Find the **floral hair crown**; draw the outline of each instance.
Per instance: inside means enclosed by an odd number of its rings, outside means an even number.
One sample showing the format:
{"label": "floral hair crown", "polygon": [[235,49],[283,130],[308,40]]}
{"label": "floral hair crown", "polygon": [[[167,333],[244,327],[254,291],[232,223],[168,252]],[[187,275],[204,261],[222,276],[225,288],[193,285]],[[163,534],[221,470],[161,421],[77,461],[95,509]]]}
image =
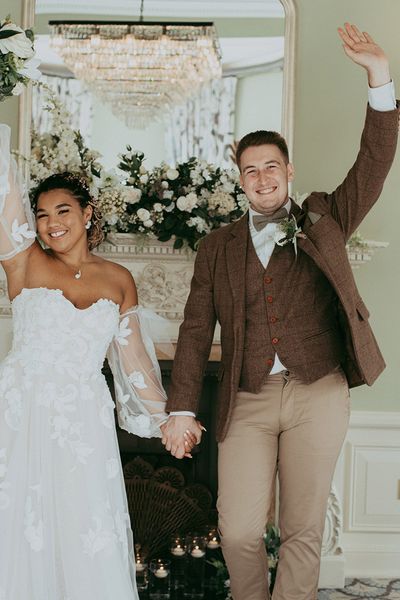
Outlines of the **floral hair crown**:
{"label": "floral hair crown", "polygon": [[67,182],[80,185],[82,188],[90,194],[90,190],[89,185],[87,180],[84,176],[77,174],[71,173],[67,173],[63,175],[63,179]]}

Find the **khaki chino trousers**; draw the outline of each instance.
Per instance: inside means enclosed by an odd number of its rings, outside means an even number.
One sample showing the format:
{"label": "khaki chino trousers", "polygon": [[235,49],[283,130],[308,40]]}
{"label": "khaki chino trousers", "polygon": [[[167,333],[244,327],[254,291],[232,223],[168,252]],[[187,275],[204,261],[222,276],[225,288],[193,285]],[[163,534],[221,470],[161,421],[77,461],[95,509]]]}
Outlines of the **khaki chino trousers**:
{"label": "khaki chino trousers", "polygon": [[269,377],[258,394],[238,391],[227,436],[219,445],[219,495],[218,499],[219,525],[224,556],[229,570],[233,600],[265,600],[269,598],[267,578],[267,559],[263,538],[267,517],[274,495],[276,472],[279,479],[279,522],[281,541],[277,576],[272,600],[317,600],[321,548],[328,498],[336,462],[348,427],[350,408],[349,388],[342,369],[338,369],[311,384],[306,385],[286,371]]}

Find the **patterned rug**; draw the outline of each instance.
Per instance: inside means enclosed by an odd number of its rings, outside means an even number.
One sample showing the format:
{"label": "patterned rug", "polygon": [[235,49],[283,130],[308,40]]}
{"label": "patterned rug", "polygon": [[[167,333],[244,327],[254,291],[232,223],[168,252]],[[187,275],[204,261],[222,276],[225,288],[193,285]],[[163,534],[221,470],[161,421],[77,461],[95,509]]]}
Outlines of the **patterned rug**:
{"label": "patterned rug", "polygon": [[371,599],[400,600],[400,579],[387,580],[357,579],[346,580],[346,585],[344,589],[328,590],[320,590],[318,596],[318,600],[350,600]]}

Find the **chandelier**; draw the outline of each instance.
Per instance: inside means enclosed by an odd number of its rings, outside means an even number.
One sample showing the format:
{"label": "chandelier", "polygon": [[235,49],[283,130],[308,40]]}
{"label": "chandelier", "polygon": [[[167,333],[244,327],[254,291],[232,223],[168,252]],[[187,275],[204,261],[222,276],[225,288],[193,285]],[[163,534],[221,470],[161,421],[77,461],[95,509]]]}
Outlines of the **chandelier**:
{"label": "chandelier", "polygon": [[166,114],[173,107],[182,103],[196,93],[204,83],[221,77],[221,53],[215,28],[212,22],[191,23],[183,22],[144,22],[141,15],[141,20],[136,22],[72,21],[50,21],[51,44],[77,78],[85,82],[94,94],[110,106],[116,116],[123,119],[128,126],[142,127]]}

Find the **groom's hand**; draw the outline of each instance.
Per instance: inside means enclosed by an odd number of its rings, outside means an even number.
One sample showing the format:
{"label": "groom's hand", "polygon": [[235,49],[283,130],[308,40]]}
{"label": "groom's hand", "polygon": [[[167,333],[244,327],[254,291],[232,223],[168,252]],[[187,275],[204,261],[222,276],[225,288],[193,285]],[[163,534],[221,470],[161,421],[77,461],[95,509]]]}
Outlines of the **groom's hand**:
{"label": "groom's hand", "polygon": [[369,83],[370,87],[378,87],[391,82],[388,58],[383,50],[373,39],[368,33],[359,31],[357,27],[346,22],[343,28],[338,28],[338,32],[343,44],[344,51],[349,58],[367,70]]}
{"label": "groom's hand", "polygon": [[165,446],[167,451],[171,452],[174,457],[181,459],[188,455],[193,446],[194,445],[200,443],[202,432],[201,426],[195,418],[190,416],[170,416],[167,421],[162,427],[162,442]]}

